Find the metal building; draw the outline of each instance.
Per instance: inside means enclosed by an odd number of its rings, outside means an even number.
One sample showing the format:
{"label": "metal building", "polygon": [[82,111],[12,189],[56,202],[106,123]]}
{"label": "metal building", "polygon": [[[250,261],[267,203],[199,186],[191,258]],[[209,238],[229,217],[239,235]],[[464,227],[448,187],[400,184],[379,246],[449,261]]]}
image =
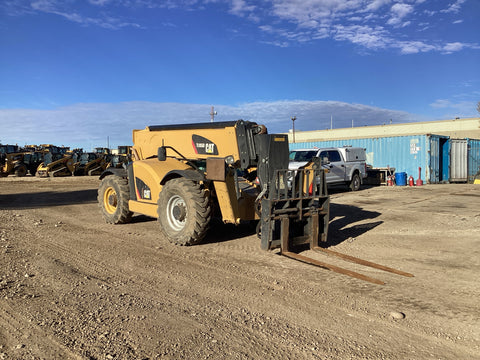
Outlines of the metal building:
{"label": "metal building", "polygon": [[[480,118],[463,120],[453,120],[416,124],[404,124],[389,125],[388,131],[383,127],[370,127],[317,131],[302,132],[294,134],[298,140],[294,143],[290,142],[290,149],[352,146],[365,148],[367,155],[367,163],[375,168],[395,168],[395,172],[404,172],[416,179],[421,178],[424,182],[431,183],[456,182],[473,182],[473,178],[480,171],[480,140],[466,138],[460,139],[456,136],[467,134],[480,134]],[[426,133],[395,136],[394,132],[401,134],[407,134],[416,131],[424,131]],[[436,134],[434,131],[436,127],[443,134]],[[348,138],[347,133],[353,135]],[[367,137],[368,133],[374,136]],[[385,135],[391,133],[390,137]],[[455,128],[456,123],[459,127]]]}

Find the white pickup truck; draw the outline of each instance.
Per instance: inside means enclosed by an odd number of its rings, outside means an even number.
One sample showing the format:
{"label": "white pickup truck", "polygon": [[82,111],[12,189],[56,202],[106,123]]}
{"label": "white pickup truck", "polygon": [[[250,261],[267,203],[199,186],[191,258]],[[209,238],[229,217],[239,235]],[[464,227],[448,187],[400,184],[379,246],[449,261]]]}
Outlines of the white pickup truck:
{"label": "white pickup truck", "polygon": [[364,148],[354,147],[344,147],[299,149],[291,150],[289,158],[289,170],[295,170],[301,168],[311,161],[313,157],[320,157],[323,167],[329,171],[326,174],[326,180],[328,185],[339,184],[345,184],[353,191],[359,190],[364,178],[367,176],[366,157],[366,152]]}

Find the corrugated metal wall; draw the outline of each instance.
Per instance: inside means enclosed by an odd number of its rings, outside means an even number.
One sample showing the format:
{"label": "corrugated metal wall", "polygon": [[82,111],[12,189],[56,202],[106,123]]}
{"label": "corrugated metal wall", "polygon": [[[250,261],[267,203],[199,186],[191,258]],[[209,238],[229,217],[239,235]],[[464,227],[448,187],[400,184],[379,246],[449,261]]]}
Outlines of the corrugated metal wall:
{"label": "corrugated metal wall", "polygon": [[468,139],[468,181],[473,183],[475,175],[480,171],[480,140],[476,139]]}
{"label": "corrugated metal wall", "polygon": [[397,172],[406,172],[408,176],[412,175],[417,180],[419,173],[419,166],[422,170],[421,175],[422,180],[431,183],[437,183],[445,180],[441,178],[442,168],[440,164],[443,160],[443,155],[442,146],[449,138],[435,135],[413,135],[411,136],[385,137],[341,140],[323,141],[296,143],[290,143],[290,149],[310,148],[335,147],[349,146],[366,148],[367,157],[367,163],[377,168],[388,167],[394,167]]}

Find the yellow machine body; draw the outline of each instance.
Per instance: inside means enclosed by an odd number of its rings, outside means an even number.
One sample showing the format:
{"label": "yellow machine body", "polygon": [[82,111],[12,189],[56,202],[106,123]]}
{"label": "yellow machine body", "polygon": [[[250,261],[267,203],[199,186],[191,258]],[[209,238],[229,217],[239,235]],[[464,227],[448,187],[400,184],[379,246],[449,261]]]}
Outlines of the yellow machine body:
{"label": "yellow machine body", "polygon": [[74,161],[71,155],[66,155],[58,160],[47,163],[43,162],[38,166],[37,170],[36,175],[40,177],[53,177],[70,176],[73,174],[74,166]]}
{"label": "yellow machine body", "polygon": [[157,155],[158,146],[169,146],[173,147],[187,159],[205,159],[209,157],[216,156],[225,157],[229,155],[233,156],[235,160],[239,159],[238,149],[235,126],[228,126],[224,128],[217,128],[195,129],[195,135],[193,138],[191,129],[176,129],[172,126],[172,130],[159,131],[151,130],[156,128],[152,126],[142,130],[133,130],[133,143],[134,145],[132,149],[135,160],[141,160]]}
{"label": "yellow machine body", "polygon": [[0,167],[0,172],[2,176],[7,176],[11,174],[15,173],[15,175],[21,177],[27,175],[27,167],[23,164],[24,152],[19,152],[17,153],[11,153],[5,154],[5,158],[3,166]]}
{"label": "yellow machine body", "polygon": [[320,170],[311,169],[310,186],[302,176],[291,192],[287,187],[288,165],[288,136],[281,134],[268,135],[265,126],[239,119],[231,122],[149,126],[142,130],[133,130],[132,162],[122,168],[110,167],[103,172],[98,193],[98,201],[106,221],[115,224],[129,221],[134,212],[159,219],[163,234],[172,242],[187,245],[198,243],[205,236],[211,217],[219,218],[225,223],[239,224],[243,221],[262,220],[257,232],[261,227],[262,248],[269,249],[280,246],[280,215],[287,216],[291,229],[290,233],[302,244],[312,235],[325,240],[328,220],[320,231],[312,230],[313,222],[305,220],[315,215],[316,223],[328,218],[326,189],[315,182]]}

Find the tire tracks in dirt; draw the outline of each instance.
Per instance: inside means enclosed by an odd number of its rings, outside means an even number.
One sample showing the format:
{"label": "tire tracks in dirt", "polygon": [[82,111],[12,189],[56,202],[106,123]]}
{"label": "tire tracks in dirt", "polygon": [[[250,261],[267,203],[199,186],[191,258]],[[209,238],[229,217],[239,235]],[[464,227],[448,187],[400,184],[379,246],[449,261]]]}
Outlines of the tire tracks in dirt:
{"label": "tire tracks in dirt", "polygon": [[80,360],[85,358],[71,351],[65,346],[57,341],[41,328],[23,316],[6,301],[0,299],[0,328],[10,343],[18,343],[13,349],[2,349],[0,352],[6,354],[6,359],[26,359],[27,357],[45,359],[73,359]]}

